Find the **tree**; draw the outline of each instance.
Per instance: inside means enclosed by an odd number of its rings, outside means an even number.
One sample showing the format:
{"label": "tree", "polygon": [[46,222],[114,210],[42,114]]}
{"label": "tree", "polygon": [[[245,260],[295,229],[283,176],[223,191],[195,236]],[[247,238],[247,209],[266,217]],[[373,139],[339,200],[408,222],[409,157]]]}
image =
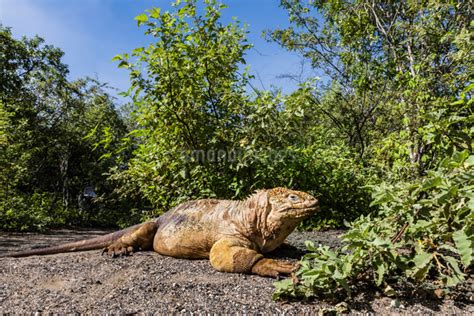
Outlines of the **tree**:
{"label": "tree", "polygon": [[257,189],[280,186],[293,187],[311,192],[318,196],[325,211],[312,225],[341,225],[344,219],[352,218],[368,210],[368,192],[360,187],[364,178],[359,164],[353,160],[352,153],[340,144],[327,141],[327,133],[315,127],[318,117],[302,100],[305,95],[300,93],[287,98],[264,91],[247,92],[248,74],[240,72],[245,63],[244,56],[249,46],[245,38],[245,32],[236,21],[224,26],[220,21],[220,11],[225,7],[215,1],[206,1],[203,9],[197,5],[197,1],[175,1],[175,11],[162,13],[157,7],[135,18],[140,26],[146,26],[146,34],[153,36],[155,41],[147,47],[136,48],[132,53],[115,56],[120,66],[130,71],[131,87],[128,92],[134,99],[132,119],[136,126],[129,136],[128,142],[135,145],[133,155],[125,169],[115,168],[111,178],[120,182],[123,194],[133,195],[139,193],[150,202],[150,207],[160,213],[185,200],[210,197],[227,198],[242,198]]}
{"label": "tree", "polygon": [[[61,61],[63,53],[59,49],[44,44],[43,39],[39,38],[17,40],[13,38],[10,29],[1,27],[0,32],[0,124],[0,167],[1,171],[0,186],[0,226],[5,229],[23,229],[40,228],[52,224],[78,223],[88,220],[89,215],[81,211],[79,202],[83,197],[85,187],[94,187],[100,194],[105,185],[105,173],[111,165],[105,161],[99,162],[98,158],[104,153],[99,151],[92,152],[92,142],[87,142],[84,138],[92,128],[108,128],[119,138],[125,134],[125,126],[115,110],[111,98],[99,83],[90,79],[83,79],[72,82],[67,81],[68,68]],[[110,185],[106,191],[111,191]]]}
{"label": "tree", "polygon": [[156,40],[147,47],[141,47],[133,50],[132,55],[124,54],[116,57],[122,67],[130,71],[131,86],[128,92],[134,99],[135,110],[133,118],[138,127],[131,133],[140,142],[127,169],[117,177],[125,177],[129,183],[134,183],[136,188],[157,207],[165,208],[184,199],[206,196],[230,196],[227,183],[232,180],[228,167],[220,155],[230,152],[240,138],[239,128],[246,113],[247,99],[244,93],[248,75],[240,73],[240,68],[244,63],[244,53],[250,46],[245,41],[245,31],[235,22],[225,25],[220,22],[221,11],[225,6],[214,1],[206,1],[202,16],[196,0],[174,2],[175,12],[162,12],[156,7],[137,17],[138,25],[147,27],[146,33]]}
{"label": "tree", "polygon": [[[324,72],[323,83],[314,89],[307,88],[307,97],[327,118],[327,122],[365,159],[376,157],[391,161],[392,165],[404,160],[416,166],[419,173],[423,173],[433,160],[435,153],[431,150],[432,144],[426,142],[420,128],[426,124],[426,114],[441,108],[447,108],[468,84],[470,75],[467,70],[472,62],[469,41],[470,5],[464,1],[383,2],[362,0],[353,2],[282,0],[280,5],[288,11],[291,27],[284,29],[277,29],[267,34],[270,39],[310,60],[313,67]],[[395,146],[401,138],[405,147]]]}

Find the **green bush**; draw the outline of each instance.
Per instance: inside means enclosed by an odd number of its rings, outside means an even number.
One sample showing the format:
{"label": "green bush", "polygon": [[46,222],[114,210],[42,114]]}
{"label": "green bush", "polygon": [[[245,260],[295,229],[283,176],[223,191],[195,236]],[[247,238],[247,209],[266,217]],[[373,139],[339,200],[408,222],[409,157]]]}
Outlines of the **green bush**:
{"label": "green bush", "polygon": [[54,198],[52,195],[45,193],[34,193],[32,194],[13,194],[8,198],[0,201],[0,230],[7,231],[31,231],[33,230],[42,231],[52,226],[64,225],[64,216],[54,216],[60,213],[59,209],[52,207]]}
{"label": "green bush", "polygon": [[394,279],[403,275],[418,283],[426,280],[437,281],[440,286],[452,287],[464,280],[470,274],[474,257],[474,156],[464,151],[454,152],[451,157],[443,159],[436,170],[431,171],[423,181],[393,185],[382,184],[373,188],[373,205],[379,205],[380,210],[377,216],[363,216],[351,224],[351,229],[342,236],[344,247],[339,250],[332,250],[322,246],[316,247],[310,243],[306,244],[311,252],[303,257],[297,280],[285,280],[277,282],[274,298],[325,295],[332,295],[343,290],[351,296],[351,287],[363,281],[373,284],[378,287],[387,285]]}

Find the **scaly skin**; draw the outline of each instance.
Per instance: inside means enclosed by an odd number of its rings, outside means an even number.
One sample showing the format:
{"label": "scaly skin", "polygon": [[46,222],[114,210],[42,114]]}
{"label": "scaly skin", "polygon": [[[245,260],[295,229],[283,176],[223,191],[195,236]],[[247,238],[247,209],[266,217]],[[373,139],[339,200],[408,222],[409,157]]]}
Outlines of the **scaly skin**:
{"label": "scaly skin", "polygon": [[319,210],[318,201],[308,193],[281,188],[275,188],[268,190],[261,190],[243,201],[219,200],[212,199],[191,201],[181,204],[154,220],[111,234],[93,239],[60,246],[8,255],[17,257],[35,254],[47,254],[70,251],[88,250],[105,247],[103,251],[112,256],[127,255],[140,250],[153,250],[162,255],[188,259],[209,258],[212,266],[220,272],[249,273],[270,277],[276,277],[280,274],[290,274],[294,268],[293,264],[287,262],[265,258],[263,254],[271,251],[278,247],[302,220]]}

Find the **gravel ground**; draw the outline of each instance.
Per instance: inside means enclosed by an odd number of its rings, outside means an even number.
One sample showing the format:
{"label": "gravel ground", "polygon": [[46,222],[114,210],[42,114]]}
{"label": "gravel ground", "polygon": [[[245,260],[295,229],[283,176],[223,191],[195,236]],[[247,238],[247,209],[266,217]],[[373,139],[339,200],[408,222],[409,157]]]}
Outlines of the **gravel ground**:
{"label": "gravel ground", "polygon": [[[229,313],[300,314],[304,313],[313,314],[333,308],[327,301],[298,302],[275,302],[271,300],[274,280],[257,276],[220,273],[212,269],[207,260],[182,260],[162,256],[152,252],[137,253],[133,256],[113,259],[100,255],[99,251],[84,252],[22,258],[0,258],[0,314],[13,313],[87,313],[140,314],[157,312],[162,313]],[[429,314],[474,314],[472,301],[463,301],[405,298],[398,301],[402,306],[395,308],[393,299],[369,291],[361,294],[348,302],[350,312]],[[0,233],[0,252],[6,252],[43,246],[94,237],[107,232],[96,230],[59,230],[49,234],[24,234]],[[334,247],[339,245],[338,235],[342,232],[335,230],[323,232],[295,232],[287,239],[290,245],[276,251],[272,256],[296,260],[304,251],[304,240],[309,240]]]}

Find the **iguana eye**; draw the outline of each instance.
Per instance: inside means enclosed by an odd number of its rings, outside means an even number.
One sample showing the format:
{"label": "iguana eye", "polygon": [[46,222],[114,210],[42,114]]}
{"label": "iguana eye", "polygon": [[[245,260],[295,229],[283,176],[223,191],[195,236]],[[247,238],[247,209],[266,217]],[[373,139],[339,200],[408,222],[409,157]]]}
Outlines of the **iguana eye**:
{"label": "iguana eye", "polygon": [[298,196],[294,194],[290,194],[289,196],[288,194],[288,199],[293,202],[296,202],[300,200],[299,196]]}

